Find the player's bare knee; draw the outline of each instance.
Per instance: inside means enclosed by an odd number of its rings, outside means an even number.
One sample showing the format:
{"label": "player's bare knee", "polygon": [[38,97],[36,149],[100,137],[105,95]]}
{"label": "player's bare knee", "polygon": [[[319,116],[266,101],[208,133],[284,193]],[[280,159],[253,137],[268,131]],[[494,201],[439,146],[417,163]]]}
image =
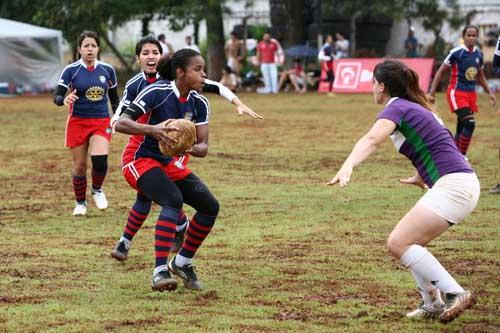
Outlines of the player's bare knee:
{"label": "player's bare knee", "polygon": [[387,242],[387,248],[390,253],[395,257],[398,259],[401,257],[402,253],[406,247],[408,245],[403,242],[399,238],[399,237],[393,234],[392,234],[388,237]]}

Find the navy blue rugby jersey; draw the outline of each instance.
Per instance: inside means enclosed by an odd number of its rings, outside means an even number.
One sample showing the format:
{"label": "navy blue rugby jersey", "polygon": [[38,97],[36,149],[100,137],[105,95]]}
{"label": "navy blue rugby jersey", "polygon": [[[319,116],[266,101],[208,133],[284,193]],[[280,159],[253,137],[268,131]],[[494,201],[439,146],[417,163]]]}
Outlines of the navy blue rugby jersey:
{"label": "navy blue rugby jersey", "polygon": [[[210,113],[210,109],[208,101],[206,98],[194,90],[190,91],[186,98],[182,98],[176,86],[174,81],[161,80],[148,86],[138,95],[127,110],[127,113],[134,114],[135,120],[145,124],[154,125],[158,124],[168,119],[188,119],[194,122],[196,126],[204,125],[208,124]],[[172,158],[162,155],[158,147],[158,142],[154,137],[142,135],[132,135],[123,154],[128,155],[133,154],[133,159],[142,158],[152,158],[163,164],[170,162]]]}
{"label": "navy blue rugby jersey", "polygon": [[109,89],[117,86],[117,80],[116,73],[113,67],[106,63],[96,60],[94,67],[88,67],[81,59],[65,67],[60,77],[58,84],[72,91],[76,89],[79,99],[74,103],[70,105],[70,113],[74,116],[82,118],[104,118],[109,117],[108,99],[107,94]]}

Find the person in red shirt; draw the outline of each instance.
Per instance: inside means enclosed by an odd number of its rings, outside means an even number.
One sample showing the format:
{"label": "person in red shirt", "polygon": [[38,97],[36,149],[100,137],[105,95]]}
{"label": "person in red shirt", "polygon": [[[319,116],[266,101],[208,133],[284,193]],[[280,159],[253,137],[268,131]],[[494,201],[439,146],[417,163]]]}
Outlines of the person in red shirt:
{"label": "person in red shirt", "polygon": [[265,85],[263,89],[258,90],[258,92],[263,93],[278,93],[278,75],[277,66],[275,62],[275,56],[279,48],[279,47],[275,42],[271,40],[271,36],[270,33],[265,33],[262,40],[257,46],[257,58],[260,65],[261,72],[264,80]]}
{"label": "person in red shirt", "polygon": [[302,66],[300,58],[294,59],[294,64],[293,68],[287,70],[282,72],[280,79],[278,91],[281,90],[282,87],[287,81],[289,79],[297,93],[305,93],[307,90],[307,76]]}

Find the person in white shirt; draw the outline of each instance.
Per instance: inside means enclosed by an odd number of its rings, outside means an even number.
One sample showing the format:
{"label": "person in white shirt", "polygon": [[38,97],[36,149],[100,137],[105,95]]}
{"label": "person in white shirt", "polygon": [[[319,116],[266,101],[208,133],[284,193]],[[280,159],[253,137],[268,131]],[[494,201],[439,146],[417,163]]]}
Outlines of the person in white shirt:
{"label": "person in white shirt", "polygon": [[174,49],[172,45],[166,41],[166,39],[165,34],[162,34],[158,35],[158,40],[162,48],[162,57],[165,57],[169,55],[173,55],[174,51]]}
{"label": "person in white shirt", "polygon": [[196,44],[192,43],[192,37],[189,35],[188,34],[185,38],[186,44],[184,47],[184,48],[188,48],[197,51],[199,53],[201,53],[199,48]]}
{"label": "person in white shirt", "polygon": [[345,58],[349,57],[349,40],[345,39],[343,35],[340,33],[336,33],[335,37],[336,37],[335,47],[336,51],[336,58]]}

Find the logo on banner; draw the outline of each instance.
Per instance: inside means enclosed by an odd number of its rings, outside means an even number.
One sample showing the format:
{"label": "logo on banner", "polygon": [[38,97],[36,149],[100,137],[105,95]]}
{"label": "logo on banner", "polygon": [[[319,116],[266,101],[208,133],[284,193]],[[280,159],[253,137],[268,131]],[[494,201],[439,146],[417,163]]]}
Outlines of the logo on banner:
{"label": "logo on banner", "polygon": [[360,62],[343,62],[339,63],[336,69],[336,78],[334,84],[334,88],[345,89],[355,89],[358,87],[360,74],[361,74],[361,68],[362,66]]}

